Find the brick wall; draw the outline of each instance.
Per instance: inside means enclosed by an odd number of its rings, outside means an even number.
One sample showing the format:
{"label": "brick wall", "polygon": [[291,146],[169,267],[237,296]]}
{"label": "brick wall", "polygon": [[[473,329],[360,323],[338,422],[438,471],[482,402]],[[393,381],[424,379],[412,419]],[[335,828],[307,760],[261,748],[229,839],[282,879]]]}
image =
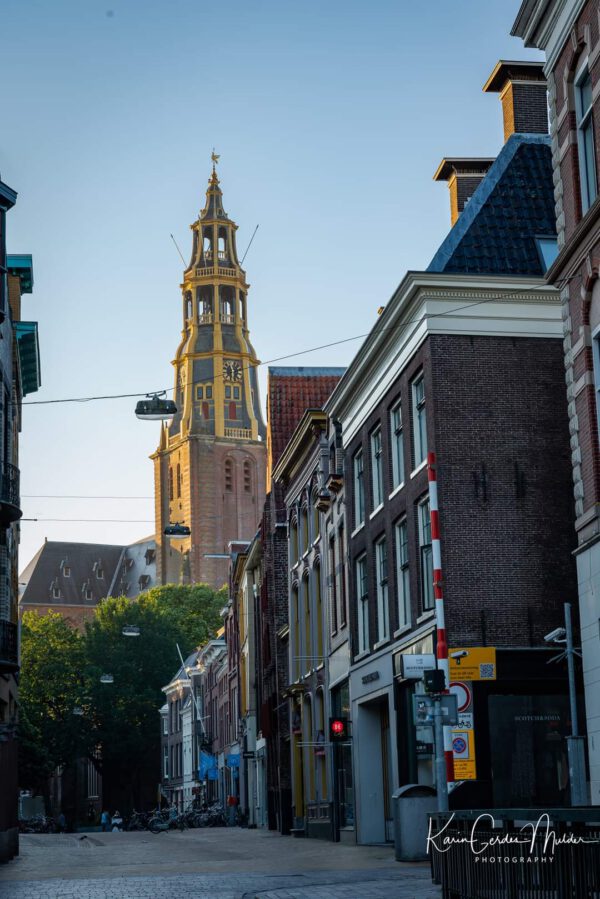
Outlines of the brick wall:
{"label": "brick wall", "polygon": [[[347,510],[353,510],[352,456],[360,444],[365,455],[366,519],[364,527],[350,538],[350,578],[352,650],[357,651],[355,559],[366,551],[369,581],[371,648],[376,628],[374,541],[387,536],[391,633],[398,627],[394,524],[405,515],[408,527],[412,626],[422,615],[417,504],[429,491],[425,468],[412,475],[411,443],[410,382],[422,368],[425,376],[428,446],[437,453],[444,592],[449,644],[516,646],[540,645],[544,634],[562,622],[562,602],[576,595],[575,572],[571,552],[574,547],[568,431],[560,341],[531,338],[462,337],[437,335],[429,337],[348,448],[346,480]],[[389,498],[391,483],[389,409],[402,396],[406,469],[405,487]],[[385,507],[372,518],[369,434],[379,421],[382,425]]]}

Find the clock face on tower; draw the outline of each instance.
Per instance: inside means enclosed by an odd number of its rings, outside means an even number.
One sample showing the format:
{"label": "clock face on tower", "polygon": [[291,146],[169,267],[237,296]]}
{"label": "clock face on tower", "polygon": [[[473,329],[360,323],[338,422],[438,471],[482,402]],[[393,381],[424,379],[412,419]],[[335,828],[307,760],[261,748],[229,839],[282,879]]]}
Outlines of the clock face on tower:
{"label": "clock face on tower", "polygon": [[242,375],[242,366],[238,361],[232,360],[225,360],[223,364],[223,375],[225,380],[238,382],[241,381]]}

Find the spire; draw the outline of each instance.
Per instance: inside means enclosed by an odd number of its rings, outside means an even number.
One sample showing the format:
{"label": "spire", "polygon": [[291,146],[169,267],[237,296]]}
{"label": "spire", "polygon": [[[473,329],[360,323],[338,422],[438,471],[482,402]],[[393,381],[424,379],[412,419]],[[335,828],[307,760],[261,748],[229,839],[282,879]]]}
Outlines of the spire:
{"label": "spire", "polygon": [[222,199],[222,192],[219,185],[219,181],[216,170],[216,166],[220,159],[220,155],[215,153],[214,148],[211,155],[212,165],[212,172],[208,182],[208,187],[206,195],[206,202],[204,208],[200,214],[200,221],[213,220],[220,220],[229,221],[228,217],[223,208]]}

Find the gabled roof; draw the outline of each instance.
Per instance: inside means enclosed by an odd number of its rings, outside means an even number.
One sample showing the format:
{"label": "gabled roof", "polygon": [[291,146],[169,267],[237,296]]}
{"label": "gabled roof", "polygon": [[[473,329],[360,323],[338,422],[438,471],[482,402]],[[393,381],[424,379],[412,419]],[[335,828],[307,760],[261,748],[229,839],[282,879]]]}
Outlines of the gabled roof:
{"label": "gabled roof", "polygon": [[427,272],[477,274],[544,276],[545,268],[536,243],[536,237],[554,237],[556,232],[550,139],[547,135],[513,134],[509,139],[438,250],[428,268]]}
{"label": "gabled roof", "polygon": [[345,368],[333,367],[269,367],[268,372],[267,404],[267,441],[268,463],[271,473],[279,460],[294,431],[307,409],[317,409],[322,407],[345,372]]}

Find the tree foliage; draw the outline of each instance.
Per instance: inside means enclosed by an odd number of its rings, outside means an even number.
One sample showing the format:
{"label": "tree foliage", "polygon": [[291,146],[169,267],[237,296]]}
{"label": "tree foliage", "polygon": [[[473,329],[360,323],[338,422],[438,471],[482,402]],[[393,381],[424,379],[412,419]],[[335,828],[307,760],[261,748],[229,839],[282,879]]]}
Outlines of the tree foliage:
{"label": "tree foliage", "polygon": [[[47,778],[57,764],[67,764],[83,754],[96,761],[103,775],[105,791],[113,802],[127,807],[139,802],[145,783],[157,784],[160,746],[159,709],[166,699],[162,690],[181,666],[178,645],[184,657],[214,636],[221,623],[220,611],[226,601],[226,590],[215,592],[206,585],[183,586],[169,585],[148,590],[133,601],[123,597],[109,598],[100,603],[83,636],[78,634],[57,614],[39,616],[25,612],[22,641],[23,670],[21,700],[21,718],[26,764],[22,769],[21,786],[37,786],[41,778]],[[123,627],[136,624],[141,634],[136,637],[123,636]],[[113,684],[100,683],[101,674],[112,674]],[[72,716],[74,705],[83,708],[84,716]],[[34,779],[34,772],[39,770],[41,777]],[[100,747],[100,762],[95,750]]]}
{"label": "tree foliage", "polygon": [[84,647],[82,638],[58,613],[50,612],[43,616],[33,612],[25,612],[22,619],[21,640],[21,668],[19,693],[20,711],[20,773],[21,783],[41,790],[57,766],[70,764],[74,753],[82,747],[82,720],[72,712],[83,704],[85,691],[84,682]]}

